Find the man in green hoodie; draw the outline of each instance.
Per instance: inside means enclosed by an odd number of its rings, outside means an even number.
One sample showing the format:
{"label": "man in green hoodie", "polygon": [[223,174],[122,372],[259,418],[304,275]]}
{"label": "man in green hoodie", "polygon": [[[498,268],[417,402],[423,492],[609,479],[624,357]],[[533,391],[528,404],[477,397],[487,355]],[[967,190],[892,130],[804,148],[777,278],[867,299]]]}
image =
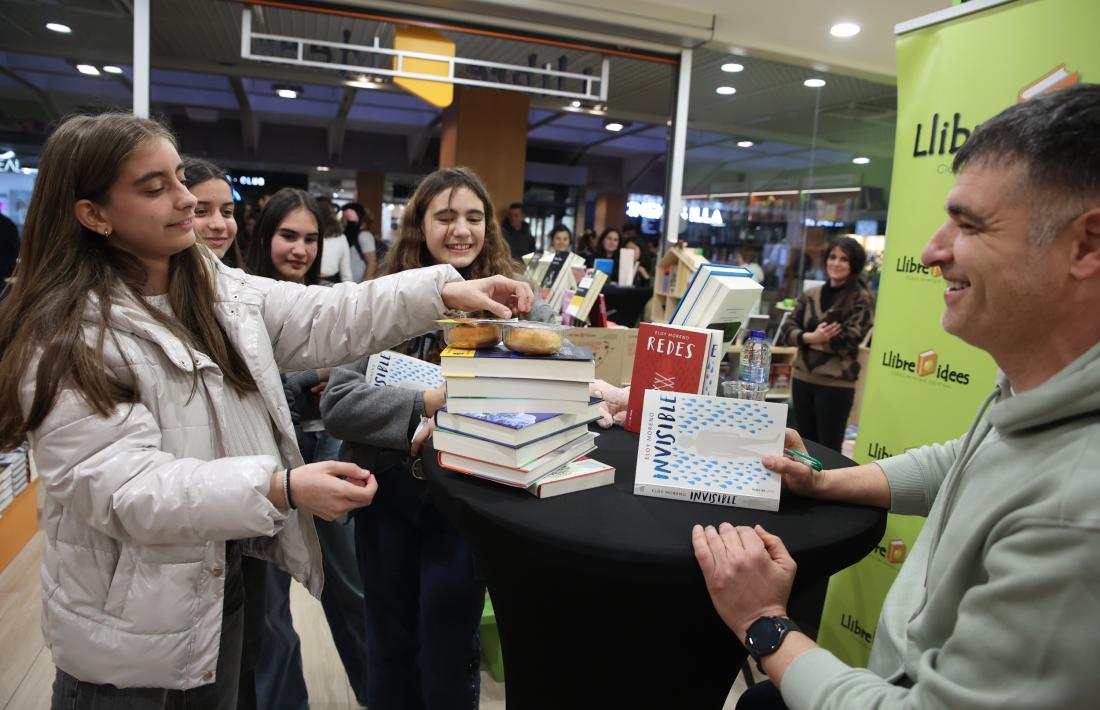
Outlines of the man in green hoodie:
{"label": "man in green hoodie", "polygon": [[[850,667],[803,635],[784,618],[796,567],[780,540],[759,527],[694,527],[693,545],[717,611],[773,681],[750,689],[737,707],[807,708],[1085,708],[1100,704],[1100,524],[1100,86],[1081,84],[1010,107],[977,129],[954,158],[957,181],[946,200],[947,219],[921,253],[924,265],[941,267],[946,284],[943,329],[992,355],[1002,373],[965,437],[863,466],[818,472],[782,457],[765,457],[764,465],[782,474],[790,489],[799,495],[863,503],[928,518],[884,603],[867,670]],[[788,431],[788,446],[802,447],[797,434]]]}

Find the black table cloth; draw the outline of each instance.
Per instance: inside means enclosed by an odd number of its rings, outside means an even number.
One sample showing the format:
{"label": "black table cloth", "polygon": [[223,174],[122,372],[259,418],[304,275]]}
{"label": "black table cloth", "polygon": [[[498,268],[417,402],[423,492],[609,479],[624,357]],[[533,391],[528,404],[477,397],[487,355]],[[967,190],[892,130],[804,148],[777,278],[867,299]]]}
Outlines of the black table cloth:
{"label": "black table cloth", "polygon": [[[492,597],[504,655],[508,708],[721,708],[746,653],[714,611],[690,543],[692,524],[762,525],[784,541],[799,566],[794,593],[864,557],[879,542],[886,526],[884,510],[805,499],[784,491],[778,513],[632,495],[638,436],[618,428],[602,432],[590,457],[617,467],[615,485],[547,499],[438,467],[434,448],[425,452],[424,462],[433,501],[468,539]],[[829,468],[852,465],[844,456],[808,442],[808,449]]]}
{"label": "black table cloth", "polygon": [[642,315],[646,304],[653,297],[653,289],[649,287],[622,286],[617,284],[607,283],[601,293],[604,295],[608,319],[620,325],[628,327],[636,327],[638,322]]}

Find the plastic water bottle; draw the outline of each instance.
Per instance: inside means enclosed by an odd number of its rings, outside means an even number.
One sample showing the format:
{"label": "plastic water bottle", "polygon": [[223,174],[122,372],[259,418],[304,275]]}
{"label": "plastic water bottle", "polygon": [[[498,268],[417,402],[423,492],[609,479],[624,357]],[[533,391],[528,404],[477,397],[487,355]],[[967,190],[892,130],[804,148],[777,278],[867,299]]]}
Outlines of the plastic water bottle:
{"label": "plastic water bottle", "polygon": [[770,346],[766,335],[763,331],[753,330],[743,344],[741,349],[738,375],[740,386],[740,398],[761,401],[765,400],[769,389],[770,368],[771,360]]}

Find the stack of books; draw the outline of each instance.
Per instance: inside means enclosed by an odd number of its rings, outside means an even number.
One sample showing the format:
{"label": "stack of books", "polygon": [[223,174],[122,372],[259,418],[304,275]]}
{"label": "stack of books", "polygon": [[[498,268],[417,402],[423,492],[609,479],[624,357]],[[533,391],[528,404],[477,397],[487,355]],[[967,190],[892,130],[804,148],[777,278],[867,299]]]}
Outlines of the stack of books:
{"label": "stack of books", "polygon": [[762,294],[762,286],[753,280],[751,272],[746,267],[720,264],[704,263],[696,271],[670,320],[669,324],[708,328],[716,324],[724,324],[728,340],[732,340],[737,330],[748,318]]}
{"label": "stack of books", "polygon": [[27,461],[27,455],[25,449],[18,449],[13,451],[0,454],[0,511],[11,505],[15,498],[25,490],[29,484]]}
{"label": "stack of books", "polygon": [[522,487],[541,497],[612,483],[615,469],[589,459],[580,460],[595,449],[596,434],[588,431],[588,425],[599,417],[600,400],[588,397],[589,383],[595,379],[595,363],[591,350],[576,347],[566,339],[558,353],[548,356],[528,356],[509,351],[502,346],[473,350],[448,347],[441,355],[441,373],[447,383],[447,406],[435,414],[436,429],[433,438],[440,466],[513,487]]}

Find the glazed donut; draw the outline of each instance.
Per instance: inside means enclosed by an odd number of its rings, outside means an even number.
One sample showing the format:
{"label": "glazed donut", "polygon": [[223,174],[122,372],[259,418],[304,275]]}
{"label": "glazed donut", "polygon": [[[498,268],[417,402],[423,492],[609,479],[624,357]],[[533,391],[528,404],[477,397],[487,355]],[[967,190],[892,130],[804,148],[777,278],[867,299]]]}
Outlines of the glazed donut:
{"label": "glazed donut", "polygon": [[509,349],[516,352],[533,355],[551,355],[555,353],[562,347],[563,341],[560,333],[549,330],[519,327],[510,327],[507,332],[504,339],[505,346]]}
{"label": "glazed donut", "polygon": [[457,348],[468,349],[475,349],[495,346],[500,340],[499,326],[484,324],[480,325],[462,325],[451,328],[449,336],[449,345]]}

